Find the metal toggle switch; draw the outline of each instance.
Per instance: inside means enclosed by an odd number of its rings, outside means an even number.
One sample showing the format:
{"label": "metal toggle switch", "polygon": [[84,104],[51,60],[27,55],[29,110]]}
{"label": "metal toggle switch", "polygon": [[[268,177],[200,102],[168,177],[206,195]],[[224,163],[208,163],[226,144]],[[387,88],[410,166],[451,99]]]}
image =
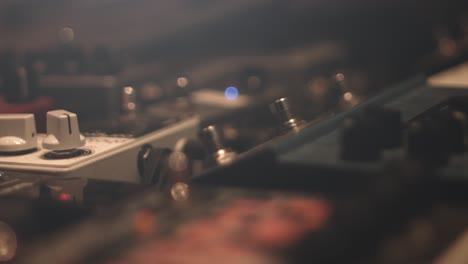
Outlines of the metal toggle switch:
{"label": "metal toggle switch", "polygon": [[216,161],[218,165],[223,165],[227,164],[231,162],[237,157],[237,153],[228,148],[226,148],[222,142],[222,137],[218,127],[213,125],[210,125],[202,130],[201,135],[201,139],[202,141],[208,149],[208,150],[213,156]]}

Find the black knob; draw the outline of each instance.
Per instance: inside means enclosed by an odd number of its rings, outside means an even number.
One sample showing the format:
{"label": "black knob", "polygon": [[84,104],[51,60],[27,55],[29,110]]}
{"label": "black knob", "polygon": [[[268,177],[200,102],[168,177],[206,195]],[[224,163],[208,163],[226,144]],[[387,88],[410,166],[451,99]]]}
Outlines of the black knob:
{"label": "black knob", "polygon": [[368,106],[363,112],[363,117],[372,127],[373,132],[379,146],[383,149],[387,149],[400,147],[402,144],[402,121],[401,112],[393,109],[376,106]]}
{"label": "black knob", "polygon": [[341,157],[343,160],[356,161],[375,161],[380,159],[381,153],[384,149],[396,148],[402,145],[402,130],[401,115],[400,111],[388,108],[371,105],[368,106],[355,116],[347,119],[344,123],[341,138]]}
{"label": "black knob", "polygon": [[425,119],[423,120],[412,121],[408,126],[407,139],[407,153],[410,159],[426,162],[425,163],[432,167],[438,167],[446,165],[449,159],[451,150],[448,130],[446,127],[446,123],[439,119]]}
{"label": "black knob", "polygon": [[138,170],[141,177],[141,183],[147,185],[151,185],[156,184],[161,182],[162,178],[166,177],[167,160],[170,154],[171,154],[171,150],[164,148],[154,148],[149,145],[144,145],[141,149],[138,154],[137,159]]}
{"label": "black knob", "polygon": [[466,149],[466,138],[468,135],[467,127],[468,101],[468,96],[458,96],[449,99],[448,105],[443,112],[447,121],[447,127],[449,131],[449,136],[451,148],[452,152],[457,153],[463,153]]}
{"label": "black knob", "polygon": [[449,151],[452,153],[461,153],[465,151],[465,133],[466,113],[452,109],[453,108],[449,106],[444,109],[440,112],[434,114],[427,118],[428,121],[433,121],[439,123],[442,128],[444,129],[447,136]]}
{"label": "black knob", "polygon": [[447,120],[447,127],[449,132],[450,147],[453,153],[460,153],[465,152],[466,148],[465,138],[466,130],[466,114],[462,112],[458,111],[450,111],[449,116]]}
{"label": "black knob", "polygon": [[340,156],[342,160],[351,161],[360,161],[365,162],[376,161],[381,158],[381,147],[378,140],[375,136],[376,132],[375,125],[363,118],[357,116],[348,118],[344,121],[341,136],[341,145]]}

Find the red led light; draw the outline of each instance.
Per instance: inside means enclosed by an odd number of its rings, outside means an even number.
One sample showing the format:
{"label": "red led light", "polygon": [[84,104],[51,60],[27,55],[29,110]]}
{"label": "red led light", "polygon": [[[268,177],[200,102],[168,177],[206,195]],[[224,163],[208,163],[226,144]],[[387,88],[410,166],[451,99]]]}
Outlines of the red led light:
{"label": "red led light", "polygon": [[140,236],[147,236],[152,234],[157,231],[158,227],[158,223],[156,215],[152,212],[148,210],[144,209],[142,209],[135,213],[133,220],[133,228],[136,234]]}
{"label": "red led light", "polygon": [[58,196],[58,200],[62,202],[68,202],[72,201],[72,197],[73,198],[71,194],[62,192],[62,194],[61,192]]}

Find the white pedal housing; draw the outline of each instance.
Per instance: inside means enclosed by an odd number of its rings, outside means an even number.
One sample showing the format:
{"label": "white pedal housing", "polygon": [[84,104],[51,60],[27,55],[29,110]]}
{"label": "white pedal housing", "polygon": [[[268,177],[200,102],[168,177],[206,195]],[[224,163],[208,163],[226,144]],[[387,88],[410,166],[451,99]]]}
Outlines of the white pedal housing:
{"label": "white pedal housing", "polygon": [[91,179],[98,179],[138,183],[140,180],[137,163],[138,153],[143,145],[149,144],[158,148],[173,148],[177,141],[182,138],[193,138],[197,137],[200,122],[198,117],[192,117],[139,137],[135,138],[123,136],[112,136],[100,134],[87,136],[84,145],[78,148],[85,151],[87,155],[63,159],[48,159],[44,156],[52,150],[44,149],[42,144],[46,135],[40,133],[37,137],[38,143],[38,150],[32,153],[16,155],[0,155],[0,171],[11,176],[20,177],[49,178],[54,177],[63,178],[67,178],[77,177]]}

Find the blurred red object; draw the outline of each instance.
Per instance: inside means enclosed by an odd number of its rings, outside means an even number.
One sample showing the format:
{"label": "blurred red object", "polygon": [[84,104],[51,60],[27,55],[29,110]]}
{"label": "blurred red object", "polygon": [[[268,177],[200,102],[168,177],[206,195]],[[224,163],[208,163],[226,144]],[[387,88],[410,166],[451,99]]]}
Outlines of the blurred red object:
{"label": "blurred red object", "polygon": [[0,95],[0,114],[11,113],[34,113],[36,122],[36,127],[38,132],[45,132],[46,128],[46,115],[47,111],[53,110],[55,107],[55,102],[52,98],[46,97],[38,97],[33,100],[28,102],[14,103],[10,103],[5,100],[5,97]]}

